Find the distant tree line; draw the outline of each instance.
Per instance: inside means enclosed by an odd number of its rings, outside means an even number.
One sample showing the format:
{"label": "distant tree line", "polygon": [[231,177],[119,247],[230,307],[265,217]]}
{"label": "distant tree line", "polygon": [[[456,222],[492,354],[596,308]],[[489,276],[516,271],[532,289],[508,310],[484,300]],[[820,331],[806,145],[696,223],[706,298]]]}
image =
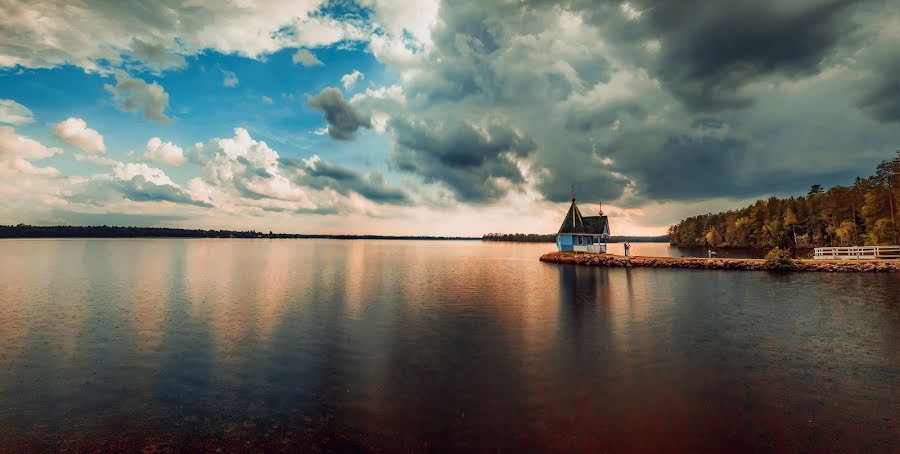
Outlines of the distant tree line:
{"label": "distant tree line", "polygon": [[555,234],[531,234],[515,233],[511,234],[495,233],[490,233],[483,235],[482,240],[487,241],[527,242],[555,242]]}
{"label": "distant tree line", "polygon": [[[528,242],[556,242],[556,234],[532,234],[514,233],[510,234],[496,233],[483,234],[482,240],[487,241]],[[608,239],[609,242],[664,242],[668,241],[668,236],[610,236]]]}
{"label": "distant tree line", "polygon": [[819,185],[813,185],[806,196],[783,199],[773,197],[739,210],[690,217],[669,228],[668,234],[671,244],[678,246],[781,248],[805,248],[830,246],[881,245],[900,244],[900,225],[898,221],[898,200],[900,196],[900,150],[898,156],[877,165],[875,174],[867,178],[857,178],[852,186],[836,186],[826,191]]}
{"label": "distant tree line", "polygon": [[295,234],[274,233],[272,232],[264,233],[251,230],[245,231],[187,229],[151,227],[89,226],[35,226],[23,224],[16,225],[0,225],[0,238],[145,238],[149,237],[162,238],[258,238],[291,239],[313,238],[324,239],[405,239],[428,240],[478,240],[478,237],[409,236],[359,235]]}

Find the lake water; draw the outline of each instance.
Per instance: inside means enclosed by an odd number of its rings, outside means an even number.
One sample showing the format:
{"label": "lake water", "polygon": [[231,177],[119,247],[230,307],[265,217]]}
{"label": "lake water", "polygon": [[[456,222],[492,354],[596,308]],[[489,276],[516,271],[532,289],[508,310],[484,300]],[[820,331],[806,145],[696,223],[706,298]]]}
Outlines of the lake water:
{"label": "lake water", "polygon": [[[121,240],[0,240],[0,452],[97,448],[116,450],[144,449],[311,450],[542,452],[651,451],[897,451],[900,435],[900,274],[772,274],[761,272],[589,268],[538,262],[551,244],[414,241],[125,239]],[[667,247],[634,243],[635,255]]]}

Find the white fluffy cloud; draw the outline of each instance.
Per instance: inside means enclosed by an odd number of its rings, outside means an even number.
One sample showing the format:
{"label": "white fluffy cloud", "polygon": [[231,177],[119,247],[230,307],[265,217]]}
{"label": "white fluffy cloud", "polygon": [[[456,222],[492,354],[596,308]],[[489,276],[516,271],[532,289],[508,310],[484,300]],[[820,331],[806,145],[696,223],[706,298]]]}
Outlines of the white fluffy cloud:
{"label": "white fluffy cloud", "polygon": [[125,181],[131,180],[137,176],[141,176],[147,181],[157,185],[163,185],[178,186],[160,169],[151,167],[143,163],[119,163],[114,169],[113,174],[117,179]]}
{"label": "white fluffy cloud", "polygon": [[205,200],[195,198],[191,193],[175,182],[161,170],[142,163],[126,163],[116,162],[110,174],[99,174],[86,178],[70,178],[67,185],[60,189],[60,195],[67,202],[74,204],[71,208],[84,209],[95,209],[100,206],[109,209],[117,213],[147,214],[146,209],[165,209],[175,204],[185,207],[189,206],[207,208],[212,208],[212,204]]}
{"label": "white fluffy cloud", "polygon": [[34,120],[31,110],[11,99],[0,99],[0,123],[7,123],[17,125],[25,124],[33,122]]}
{"label": "white fluffy cloud", "polygon": [[317,156],[307,159],[282,157],[264,142],[254,140],[245,128],[236,128],[232,138],[215,138],[203,144],[196,144],[194,152],[198,161],[204,163],[203,177],[189,182],[188,189],[195,199],[213,201],[219,208],[233,212],[257,210],[311,214],[331,214],[356,211],[379,204],[403,205],[409,203],[405,192],[390,184],[381,174],[374,172],[363,174],[347,167],[326,162]]}
{"label": "white fluffy cloud", "polygon": [[341,77],[341,81],[343,86],[344,86],[345,90],[349,90],[354,87],[357,82],[361,80],[365,79],[365,75],[358,70],[354,70],[352,73],[346,74]]}
{"label": "white fluffy cloud", "polygon": [[17,134],[14,128],[9,126],[0,126],[0,177],[14,176],[18,174],[42,176],[55,176],[59,174],[58,170],[52,167],[36,167],[32,162],[53,156],[63,152],[58,148],[45,146],[36,140]]}
{"label": "white fluffy cloud", "polygon": [[153,137],[147,142],[143,156],[143,160],[174,166],[183,165],[186,161],[186,157],[184,156],[183,149],[172,142],[163,142],[159,137]]}
{"label": "white fluffy cloud", "polygon": [[375,88],[368,88],[363,92],[358,93],[353,96],[350,101],[350,105],[362,106],[371,112],[371,125],[373,130],[380,133],[384,133],[388,127],[392,112],[403,111],[407,102],[405,95],[401,86],[397,85],[391,86],[383,86]]}
{"label": "white fluffy cloud", "polygon": [[158,70],[184,66],[184,55],[193,55],[207,49],[255,58],[289,47],[319,47],[350,39],[362,40],[367,37],[366,25],[359,21],[341,21],[316,13],[325,0],[274,0],[268,1],[236,0],[221,2],[193,2],[188,5],[158,2],[144,2],[139,9],[128,2],[106,2],[99,0],[86,0],[78,3],[56,0],[36,2],[24,0],[0,1],[0,16],[5,19],[0,32],[0,67],[15,67],[45,68],[71,64],[93,71],[101,71],[133,61]]}
{"label": "white fluffy cloud", "polygon": [[[65,205],[68,211],[97,213],[100,207],[119,213],[164,216],[177,205],[179,210],[196,210],[215,206],[218,213],[233,216],[261,215],[265,213],[274,213],[327,215],[373,209],[377,204],[407,205],[407,194],[391,184],[378,172],[360,173],[352,169],[327,162],[316,156],[306,160],[281,157],[264,142],[253,139],[245,128],[235,128],[233,137],[212,139],[205,143],[197,143],[191,152],[195,160],[204,167],[201,175],[181,184],[160,169],[145,162],[119,162],[98,153],[78,153],[76,159],[106,167],[105,172],[86,177],[73,176],[57,179],[53,186],[34,195],[46,198],[44,208],[50,208],[49,201]],[[62,153],[61,149],[46,147],[34,140],[18,135],[12,127],[0,127],[0,176],[28,176],[37,177],[60,176],[56,168],[35,166],[32,162]],[[148,141],[141,159],[175,165],[186,161],[185,152],[173,143],[154,137]],[[11,187],[0,184],[0,190],[7,191]],[[79,125],[75,130],[86,130],[86,125]],[[199,216],[203,211],[188,211]]]}
{"label": "white fluffy cloud", "polygon": [[415,39],[427,46],[431,41],[431,31],[437,22],[441,1],[437,0],[419,0],[412,2],[405,0],[363,0],[359,3],[374,8],[376,25],[389,35],[402,38],[404,32],[408,32]]}
{"label": "white fluffy cloud", "polygon": [[53,135],[64,142],[90,154],[101,154],[106,152],[106,148],[103,137],[100,133],[93,129],[87,127],[85,120],[79,118],[71,117],[53,126],[51,130]]}
{"label": "white fluffy cloud", "polygon": [[293,184],[282,173],[278,163],[279,155],[264,142],[254,140],[245,128],[235,128],[234,137],[214,139],[198,146],[196,152],[202,159],[206,159],[204,170],[206,182],[231,193],[236,197],[257,200],[268,198],[286,201],[298,202],[309,208],[314,206],[303,189]]}

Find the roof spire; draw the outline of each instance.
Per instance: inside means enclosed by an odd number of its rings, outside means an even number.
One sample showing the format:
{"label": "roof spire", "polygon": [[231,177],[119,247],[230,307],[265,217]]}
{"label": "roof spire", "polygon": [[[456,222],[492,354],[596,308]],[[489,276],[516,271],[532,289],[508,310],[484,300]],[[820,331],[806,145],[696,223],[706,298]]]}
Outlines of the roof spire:
{"label": "roof spire", "polygon": [[575,192],[575,188],[573,183],[571,186],[572,199],[571,197],[573,203],[576,199]]}

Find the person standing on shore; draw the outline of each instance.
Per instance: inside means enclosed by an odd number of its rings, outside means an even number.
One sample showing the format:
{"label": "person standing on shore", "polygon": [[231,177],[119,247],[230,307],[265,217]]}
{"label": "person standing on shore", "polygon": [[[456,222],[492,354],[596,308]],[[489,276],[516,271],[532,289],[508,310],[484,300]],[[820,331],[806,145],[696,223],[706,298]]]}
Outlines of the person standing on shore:
{"label": "person standing on shore", "polygon": [[625,256],[629,256],[630,244],[626,241],[624,244],[624,250]]}

